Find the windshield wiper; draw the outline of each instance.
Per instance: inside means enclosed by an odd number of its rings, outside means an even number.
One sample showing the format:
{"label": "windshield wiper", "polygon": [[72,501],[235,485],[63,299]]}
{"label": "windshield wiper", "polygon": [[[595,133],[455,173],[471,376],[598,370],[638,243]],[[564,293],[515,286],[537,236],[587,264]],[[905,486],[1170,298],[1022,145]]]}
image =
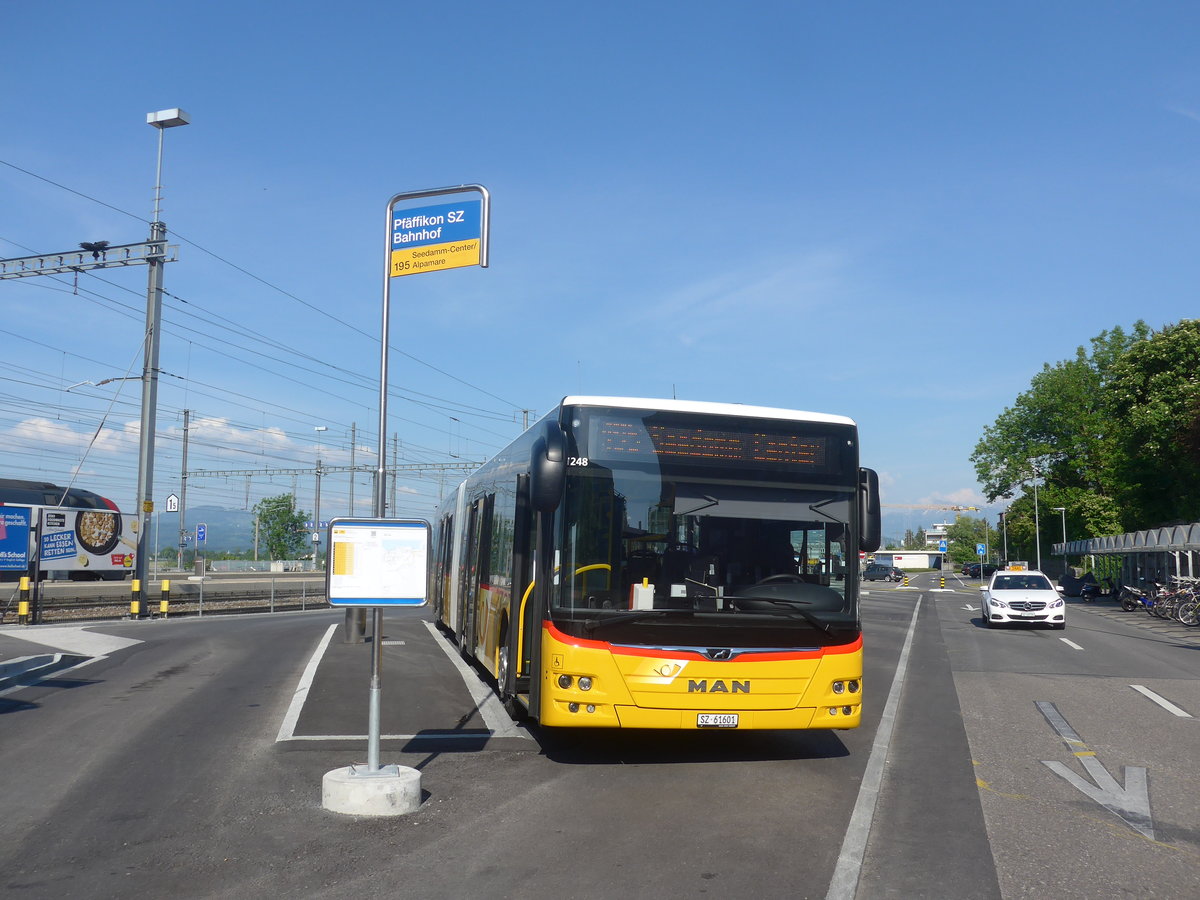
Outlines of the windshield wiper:
{"label": "windshield wiper", "polygon": [[587,631],[593,631],[598,627],[625,622],[629,622],[649,618],[661,618],[672,614],[693,617],[697,611],[690,609],[656,609],[654,610],[638,610],[620,613],[604,618],[585,619],[582,624]]}
{"label": "windshield wiper", "polygon": [[[821,620],[811,613],[797,606],[796,601],[792,601],[773,598],[755,597],[748,597],[725,595],[725,600],[743,600],[769,603],[783,608],[777,613],[771,612],[771,614],[787,615],[801,618],[825,633],[832,634],[833,629],[828,623]],[[739,610],[743,612],[755,612],[746,610]]]}

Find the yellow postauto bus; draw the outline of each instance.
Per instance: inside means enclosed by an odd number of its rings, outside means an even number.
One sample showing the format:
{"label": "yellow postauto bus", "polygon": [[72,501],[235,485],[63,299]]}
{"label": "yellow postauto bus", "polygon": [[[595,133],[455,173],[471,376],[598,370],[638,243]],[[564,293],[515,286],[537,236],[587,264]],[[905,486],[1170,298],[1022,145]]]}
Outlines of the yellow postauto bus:
{"label": "yellow postauto bus", "polygon": [[859,468],[857,426],[847,417],[734,404],[568,395],[558,406],[461,484],[435,516],[430,592],[438,621],[468,658],[490,673],[511,711],[549,726],[690,729],[849,729],[859,725],[863,695],[858,553],[876,550],[880,539],[878,480],[873,470]]}

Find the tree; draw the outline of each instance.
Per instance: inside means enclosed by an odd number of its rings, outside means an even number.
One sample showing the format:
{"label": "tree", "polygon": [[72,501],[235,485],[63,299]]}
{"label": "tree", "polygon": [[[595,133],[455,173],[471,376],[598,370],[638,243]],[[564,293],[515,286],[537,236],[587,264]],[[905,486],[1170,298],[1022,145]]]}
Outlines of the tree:
{"label": "tree", "polygon": [[[1122,452],[1112,426],[1113,408],[1108,388],[1120,363],[1132,349],[1144,343],[1151,334],[1149,327],[1140,320],[1129,333],[1118,327],[1092,338],[1090,352],[1078,346],[1075,358],[1046,366],[1031,380],[1031,386],[985,430],[971,458],[989,501],[1021,493],[1032,513],[1031,483],[1037,471],[1042,509],[1058,506],[1067,508],[1071,534],[1118,534],[1125,526],[1117,498],[1123,489],[1118,459]],[[1043,521],[1043,543],[1051,533]]]}
{"label": "tree", "polygon": [[269,558],[273,560],[286,559],[296,559],[306,552],[306,531],[305,524],[308,514],[295,508],[295,497],[288,493],[276,496],[265,498],[256,503],[253,510],[258,520],[260,536],[265,544]]}
{"label": "tree", "polygon": [[1139,529],[1185,521],[1195,521],[1200,515],[1200,367],[1200,321],[1188,320],[1166,327],[1129,349],[1113,364],[1104,406],[1111,421],[1114,447],[1113,461],[1118,500],[1127,512],[1128,526]]}
{"label": "tree", "polygon": [[981,561],[976,548],[978,542],[987,544],[994,557],[998,557],[998,532],[983,518],[976,518],[958,514],[954,523],[947,528],[947,554],[950,562],[958,564]]}

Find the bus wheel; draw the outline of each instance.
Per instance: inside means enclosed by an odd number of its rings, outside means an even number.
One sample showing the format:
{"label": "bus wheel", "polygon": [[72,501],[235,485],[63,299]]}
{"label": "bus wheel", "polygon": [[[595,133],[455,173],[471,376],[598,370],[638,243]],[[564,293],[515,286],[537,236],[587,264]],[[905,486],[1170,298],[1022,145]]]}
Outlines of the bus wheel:
{"label": "bus wheel", "polygon": [[496,676],[498,693],[502,699],[505,697],[506,683],[507,683],[510,663],[509,656],[509,651],[504,637],[502,636],[497,655],[497,665]]}

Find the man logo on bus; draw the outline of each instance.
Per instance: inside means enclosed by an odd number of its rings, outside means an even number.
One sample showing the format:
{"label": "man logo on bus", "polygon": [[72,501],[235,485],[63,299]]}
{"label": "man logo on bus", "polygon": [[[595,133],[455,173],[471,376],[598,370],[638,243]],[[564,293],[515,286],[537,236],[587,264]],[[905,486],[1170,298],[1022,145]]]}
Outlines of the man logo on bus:
{"label": "man logo on bus", "polygon": [[711,693],[751,693],[751,681],[732,681],[728,682],[721,680],[688,680],[688,692]]}

